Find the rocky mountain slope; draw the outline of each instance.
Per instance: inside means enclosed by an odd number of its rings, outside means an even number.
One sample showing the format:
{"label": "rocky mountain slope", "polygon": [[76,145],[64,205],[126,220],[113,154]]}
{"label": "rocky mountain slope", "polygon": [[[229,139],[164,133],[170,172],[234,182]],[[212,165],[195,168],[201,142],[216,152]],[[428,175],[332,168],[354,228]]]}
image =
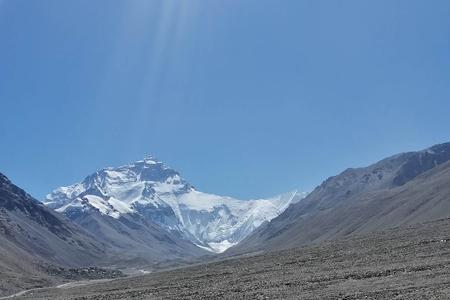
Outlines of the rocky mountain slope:
{"label": "rocky mountain slope", "polygon": [[348,237],[339,241],[323,242],[316,245],[221,261],[141,276],[78,286],[68,286],[63,288],[43,289],[24,294],[20,299],[62,299],[66,300],[85,299],[95,300],[114,299],[381,299],[450,299],[450,287],[448,283],[450,273],[450,219],[392,229],[380,233]]}
{"label": "rocky mountain slope", "polygon": [[[154,158],[149,157],[141,161],[121,167],[103,169],[89,176],[82,182],[71,186],[58,188],[46,197],[46,205],[65,215],[97,236],[105,242],[114,243],[121,247],[131,246],[139,249],[139,242],[148,245],[151,241],[146,237],[157,236],[162,233],[167,236],[156,238],[162,242],[170,236],[176,251],[184,249],[185,254],[196,255],[202,254],[199,248],[215,252],[221,252],[238,243],[264,222],[271,220],[284,211],[289,205],[302,199],[305,194],[294,192],[269,199],[243,201],[232,198],[199,192],[177,172]],[[141,247],[143,253],[148,250]]]}
{"label": "rocky mountain slope", "polygon": [[228,254],[239,253],[260,250],[269,250],[289,248],[358,233],[366,233],[399,225],[416,223],[450,216],[450,143],[445,143],[422,151],[405,153],[389,157],[366,168],[349,169],[334,177],[329,178],[304,199],[267,224],[263,225],[238,245],[229,250]]}
{"label": "rocky mountain slope", "polygon": [[41,270],[44,265],[57,265],[71,267],[86,266],[101,261],[105,254],[105,247],[80,228],[62,216],[49,209],[12,183],[7,177],[0,173],[0,280],[0,293],[13,288],[44,284],[48,278]]}

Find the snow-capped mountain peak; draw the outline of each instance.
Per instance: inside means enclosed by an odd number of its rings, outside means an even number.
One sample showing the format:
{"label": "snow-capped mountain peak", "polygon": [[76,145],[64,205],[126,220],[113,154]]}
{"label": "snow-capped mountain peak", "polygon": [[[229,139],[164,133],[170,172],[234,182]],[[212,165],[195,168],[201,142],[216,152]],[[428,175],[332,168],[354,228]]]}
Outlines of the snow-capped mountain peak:
{"label": "snow-capped mountain peak", "polygon": [[95,213],[120,220],[125,215],[138,215],[160,226],[168,231],[176,231],[200,247],[216,252],[221,252],[238,243],[261,224],[274,218],[284,211],[290,204],[303,198],[305,194],[296,191],[268,199],[250,200],[240,200],[232,198],[199,192],[177,172],[152,156],[148,156],[143,159],[132,164],[114,168],[105,168],[85,178],[82,182],[66,187],[58,188],[46,197],[45,204],[70,217],[74,217],[82,213]]}

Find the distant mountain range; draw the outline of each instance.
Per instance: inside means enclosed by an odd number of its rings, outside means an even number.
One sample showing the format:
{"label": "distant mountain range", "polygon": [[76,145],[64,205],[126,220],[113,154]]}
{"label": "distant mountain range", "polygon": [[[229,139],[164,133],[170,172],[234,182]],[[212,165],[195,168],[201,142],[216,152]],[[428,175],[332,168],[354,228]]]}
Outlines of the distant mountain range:
{"label": "distant mountain range", "polygon": [[306,193],[292,192],[269,199],[243,201],[228,197],[209,194],[198,191],[177,172],[155,158],[147,157],[146,159],[124,166],[100,170],[89,176],[83,181],[68,187],[60,187],[47,196],[45,204],[66,216],[106,243],[113,244],[125,248],[141,249],[144,253],[149,253],[148,247],[155,245],[152,236],[165,235],[158,238],[159,244],[171,239],[172,247],[162,247],[158,256],[176,251],[184,255],[199,255],[204,250],[215,252],[221,252],[238,243],[264,222],[269,221],[284,211],[289,205],[302,199]]}
{"label": "distant mountain range", "polygon": [[292,206],[269,223],[262,225],[238,245],[229,250],[227,254],[233,254],[263,250],[272,250],[289,248],[346,236],[352,234],[362,234],[392,227],[450,217],[450,143],[437,145],[422,151],[403,153],[385,159],[365,168],[348,169],[336,176],[329,178],[319,186],[304,199]]}

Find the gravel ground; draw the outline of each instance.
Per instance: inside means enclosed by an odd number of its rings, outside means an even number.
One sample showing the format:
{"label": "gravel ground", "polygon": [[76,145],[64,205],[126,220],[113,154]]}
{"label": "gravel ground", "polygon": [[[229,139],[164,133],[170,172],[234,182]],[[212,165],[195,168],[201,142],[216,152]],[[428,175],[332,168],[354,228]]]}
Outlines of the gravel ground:
{"label": "gravel ground", "polygon": [[399,228],[379,233],[332,242],[325,242],[318,245],[242,258],[228,260],[167,271],[137,277],[113,280],[108,282],[63,288],[45,289],[30,292],[14,299],[199,299],[450,299],[450,221],[448,219],[411,227]]}

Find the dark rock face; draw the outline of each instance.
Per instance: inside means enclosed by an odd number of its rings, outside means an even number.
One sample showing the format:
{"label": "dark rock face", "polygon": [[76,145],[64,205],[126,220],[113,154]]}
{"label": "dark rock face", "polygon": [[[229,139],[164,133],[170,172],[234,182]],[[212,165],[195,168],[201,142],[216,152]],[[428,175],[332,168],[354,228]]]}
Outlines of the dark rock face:
{"label": "dark rock face", "polygon": [[[21,246],[25,248],[33,246],[32,240],[41,235],[58,243],[67,243],[81,246],[80,251],[86,251],[85,255],[99,255],[103,246],[99,244],[96,245],[92,238],[75,225],[59,214],[48,208],[11,182],[7,177],[0,173],[0,221],[3,225],[8,224],[9,228],[17,228],[17,231],[10,230],[8,234],[16,240],[21,240],[22,244]],[[49,243],[48,248],[51,249],[54,245]],[[37,235],[34,238],[32,234],[34,230]],[[31,238],[31,241],[22,240],[25,238]],[[33,231],[28,230],[31,225]],[[93,252],[88,251],[93,250]]]}
{"label": "dark rock face", "polygon": [[161,226],[171,226],[174,228],[181,227],[181,225],[176,217],[176,216],[171,207],[167,206],[156,206],[152,204],[143,204],[138,202],[133,204],[133,208],[138,212],[145,218],[152,221],[157,224]]}
{"label": "dark rock face", "polygon": [[66,224],[51,211],[42,204],[33,198],[23,190],[11,183],[7,177],[0,173],[0,207],[8,211],[16,211],[21,213],[30,220],[50,230],[51,232],[60,237],[70,237],[72,233]]}
{"label": "dark rock face", "polygon": [[348,169],[336,176],[330,178],[325,181],[303,200],[297,203],[269,223],[259,228],[250,236],[239,245],[229,250],[229,254],[265,249],[280,249],[343,236],[354,233],[367,232],[413,222],[431,220],[442,217],[450,216],[450,143],[444,143],[422,151],[404,153],[390,157],[365,168]]}
{"label": "dark rock face", "polygon": [[441,164],[450,160],[450,142],[445,144],[437,145],[427,150],[419,152],[409,158],[401,167],[393,181],[394,184],[400,186],[406,183],[421,174]]}

